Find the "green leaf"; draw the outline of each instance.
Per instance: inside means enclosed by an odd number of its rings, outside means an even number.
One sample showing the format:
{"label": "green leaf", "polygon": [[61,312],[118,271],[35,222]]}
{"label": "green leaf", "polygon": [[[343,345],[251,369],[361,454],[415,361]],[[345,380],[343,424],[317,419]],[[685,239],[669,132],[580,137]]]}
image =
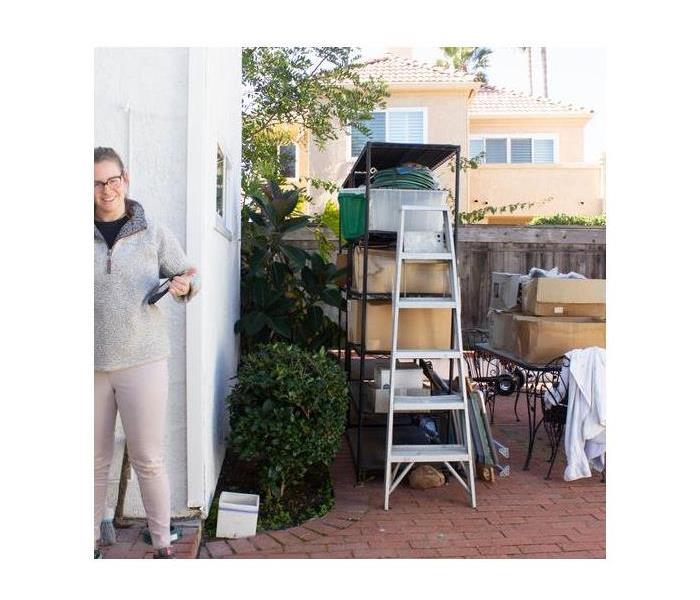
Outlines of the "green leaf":
{"label": "green leaf", "polygon": [[305,266],[304,265],[301,272],[302,282],[305,288],[310,294],[315,295],[318,293],[318,285],[316,279],[312,270]]}
{"label": "green leaf", "polygon": [[321,293],[321,299],[325,302],[331,306],[336,307],[340,307],[342,301],[342,297],[339,288],[325,288]]}
{"label": "green leaf", "polygon": [[287,277],[290,273],[289,269],[286,264],[278,261],[274,261],[271,266],[271,272],[273,284],[278,288],[282,288],[284,284]]}
{"label": "green leaf", "polygon": [[309,216],[300,216],[285,220],[280,227],[279,230],[285,235],[291,232],[308,226],[309,222]]}
{"label": "green leaf", "polygon": [[281,245],[280,249],[285,256],[293,263],[300,267],[304,266],[308,257],[308,253],[302,249],[294,246],[288,245]]}
{"label": "green leaf", "polygon": [[291,328],[288,317],[278,315],[274,316],[268,315],[266,320],[270,328],[274,330],[275,332],[288,339],[291,338]]}
{"label": "green leaf", "polygon": [[241,320],[243,331],[249,335],[254,335],[260,332],[265,325],[267,320],[266,315],[260,312],[253,312],[243,315]]}

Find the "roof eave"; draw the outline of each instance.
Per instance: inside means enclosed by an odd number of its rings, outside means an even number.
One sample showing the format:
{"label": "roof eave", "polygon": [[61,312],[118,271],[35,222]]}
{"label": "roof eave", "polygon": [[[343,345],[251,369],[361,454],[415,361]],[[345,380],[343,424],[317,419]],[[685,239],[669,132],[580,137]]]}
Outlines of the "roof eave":
{"label": "roof eave", "polygon": [[485,118],[483,119],[494,118],[532,118],[583,119],[590,120],[594,115],[593,111],[579,112],[504,112],[482,113],[470,111],[470,118],[473,119]]}
{"label": "roof eave", "polygon": [[446,90],[465,91],[474,90],[478,89],[481,84],[478,82],[472,82],[467,81],[463,82],[386,82],[389,90],[411,90],[430,91],[437,90],[442,91]]}

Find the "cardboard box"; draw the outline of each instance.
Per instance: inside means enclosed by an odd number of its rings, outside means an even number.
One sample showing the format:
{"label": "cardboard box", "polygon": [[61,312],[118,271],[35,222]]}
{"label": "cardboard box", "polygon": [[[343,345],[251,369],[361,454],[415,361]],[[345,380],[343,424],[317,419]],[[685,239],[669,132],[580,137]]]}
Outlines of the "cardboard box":
{"label": "cardboard box", "polygon": [[[452,317],[452,309],[412,309],[399,311],[399,330],[398,347],[404,349],[444,349],[450,347],[450,340]],[[366,317],[366,350],[390,352],[391,348],[392,322],[392,303],[377,301],[368,301]],[[351,300],[348,304],[348,337],[350,342],[359,343],[361,335],[361,300]]]}
{"label": "cardboard box", "polygon": [[[424,375],[421,368],[416,368],[414,364],[395,369],[396,385],[397,388],[421,388],[423,384],[423,379]],[[390,368],[384,367],[376,367],[374,371],[374,387],[378,389],[388,389],[390,385]]]}
{"label": "cardboard box", "polygon": [[545,277],[547,278],[536,278],[522,284],[522,313],[537,316],[572,316],[605,318],[606,310],[605,301],[605,279],[570,279]]}
{"label": "cardboard box", "polygon": [[497,272],[491,272],[491,283],[490,308],[496,310],[519,312],[520,308],[519,295],[519,289],[522,281],[527,275],[520,274]]}
{"label": "cardboard box", "polygon": [[595,346],[605,348],[606,325],[604,320],[584,317],[541,317],[517,314],[512,316],[515,327],[516,337],[514,353],[523,360],[530,363],[544,364],[571,350]]}
{"label": "cardboard box", "polygon": [[513,317],[519,313],[491,310],[488,315],[489,329],[489,342],[492,347],[514,353],[516,345],[516,332]]}
{"label": "cardboard box", "polygon": [[[375,413],[388,413],[389,399],[390,389],[384,389],[370,388],[370,400],[373,406]],[[430,396],[430,388],[399,388],[397,391],[397,395],[408,396]]]}
{"label": "cardboard box", "polygon": [[[448,262],[436,262],[423,261],[406,263],[402,274],[401,293],[418,294],[427,294],[450,295]],[[367,289],[368,293],[391,293],[395,283],[396,261],[395,250],[368,249],[368,270]],[[363,252],[357,247],[353,257],[353,289],[361,292],[363,273]]]}

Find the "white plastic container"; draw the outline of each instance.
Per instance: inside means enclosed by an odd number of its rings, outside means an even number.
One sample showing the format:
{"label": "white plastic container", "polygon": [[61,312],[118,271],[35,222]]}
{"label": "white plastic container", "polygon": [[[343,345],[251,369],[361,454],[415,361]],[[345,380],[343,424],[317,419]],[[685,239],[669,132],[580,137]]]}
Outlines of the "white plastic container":
{"label": "white plastic container", "polygon": [[229,538],[241,538],[255,535],[256,531],[259,508],[259,495],[253,494],[226,492],[221,492],[219,500],[216,537]]}
{"label": "white plastic container", "polygon": [[[418,368],[399,368],[395,370],[396,383],[395,381],[395,387],[409,389],[422,388],[424,375],[422,369]],[[390,376],[391,372],[389,368],[376,367],[374,374],[374,387],[381,389],[388,389],[390,385]]]}
{"label": "white plastic container", "polygon": [[[401,206],[441,206],[447,204],[448,190],[413,190],[382,188],[370,189],[369,222],[368,227],[369,231],[399,231]],[[443,227],[443,215],[439,212],[406,214],[405,230],[418,231],[441,231]],[[365,192],[365,187],[342,190],[346,192]]]}

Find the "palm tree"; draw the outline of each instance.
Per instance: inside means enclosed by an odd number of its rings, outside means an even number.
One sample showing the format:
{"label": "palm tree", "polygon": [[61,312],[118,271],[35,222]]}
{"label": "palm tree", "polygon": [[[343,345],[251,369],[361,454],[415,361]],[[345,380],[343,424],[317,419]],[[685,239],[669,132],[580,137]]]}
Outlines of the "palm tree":
{"label": "palm tree", "polygon": [[530,95],[532,96],[534,91],[533,88],[533,82],[532,59],[532,47],[520,47],[520,50],[527,53],[528,61],[528,67],[529,83]]}
{"label": "palm tree", "polygon": [[489,61],[488,56],[492,53],[491,49],[484,47],[441,47],[446,59],[438,59],[435,65],[443,67],[452,67],[456,70],[465,72],[474,75],[474,79],[483,83],[487,83],[487,76],[485,70],[489,65]]}
{"label": "palm tree", "polygon": [[541,47],[541,57],[543,77],[543,85],[544,97],[548,99],[548,84],[547,61],[547,52],[546,47]]}

